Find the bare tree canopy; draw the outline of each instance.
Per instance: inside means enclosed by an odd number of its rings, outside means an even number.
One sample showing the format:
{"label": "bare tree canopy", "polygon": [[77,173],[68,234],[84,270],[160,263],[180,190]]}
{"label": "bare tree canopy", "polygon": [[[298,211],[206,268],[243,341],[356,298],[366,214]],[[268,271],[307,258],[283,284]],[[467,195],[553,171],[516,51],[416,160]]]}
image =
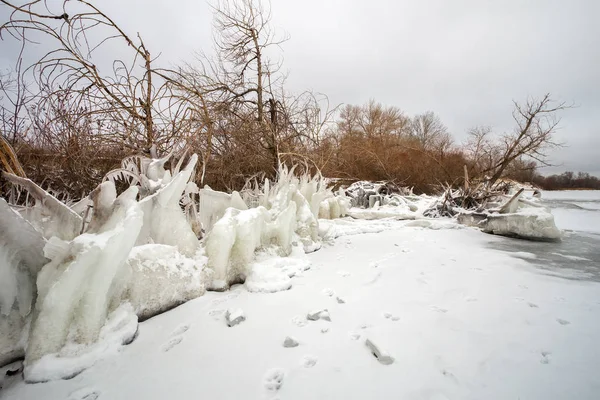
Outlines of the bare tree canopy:
{"label": "bare tree canopy", "polygon": [[467,147],[480,173],[489,175],[490,185],[500,179],[511,164],[525,157],[544,165],[549,165],[547,154],[547,149],[562,146],[553,139],[560,122],[559,112],[572,107],[563,102],[555,102],[549,93],[538,99],[530,98],[524,103],[514,102],[513,118],[515,122],[515,127],[513,131],[505,134],[496,140],[492,136],[492,130],[488,127],[475,127],[470,132],[470,139]]}

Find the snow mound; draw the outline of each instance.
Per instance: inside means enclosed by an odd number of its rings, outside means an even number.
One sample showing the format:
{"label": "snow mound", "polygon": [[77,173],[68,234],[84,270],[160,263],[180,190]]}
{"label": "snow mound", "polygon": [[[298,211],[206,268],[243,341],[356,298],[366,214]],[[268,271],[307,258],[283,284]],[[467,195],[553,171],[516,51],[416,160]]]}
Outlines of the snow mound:
{"label": "snow mound", "polygon": [[344,219],[328,220],[320,220],[320,236],[326,241],[330,241],[338,237],[368,233],[377,233],[394,228],[393,221],[391,220],[363,220],[359,219],[355,220],[348,218],[342,218]]}
{"label": "snow mound", "polygon": [[249,265],[250,272],[245,281],[245,287],[250,292],[258,292],[271,293],[290,289],[292,286],[292,277],[302,274],[302,272],[310,268],[310,262],[300,247],[294,247],[292,253],[287,257],[282,257],[267,253],[259,254],[256,261]]}

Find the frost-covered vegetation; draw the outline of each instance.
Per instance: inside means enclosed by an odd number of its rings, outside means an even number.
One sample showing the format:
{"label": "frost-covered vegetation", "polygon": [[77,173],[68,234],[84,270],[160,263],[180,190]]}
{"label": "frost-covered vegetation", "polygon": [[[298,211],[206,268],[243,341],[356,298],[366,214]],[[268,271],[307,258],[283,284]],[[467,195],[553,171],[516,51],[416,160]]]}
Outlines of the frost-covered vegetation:
{"label": "frost-covered vegetation", "polygon": [[[290,289],[293,278],[310,267],[306,256],[342,235],[380,231],[394,220],[413,220],[405,226],[436,229],[458,226],[454,219],[487,232],[530,239],[560,239],[551,215],[535,202],[512,194],[502,178],[536,167],[529,157],[543,160],[557,125],[556,113],[566,107],[546,96],[515,105],[515,131],[499,136],[481,127],[472,131],[468,143],[458,146],[434,112],[410,117],[398,109],[371,102],[366,105],[330,109],[326,97],[311,93],[292,95],[285,91],[284,78],[265,55],[280,43],[269,24],[268,13],[258,1],[220,2],[215,8],[215,55],[172,69],[161,68],[140,37],[132,39],[90,1],[65,2],[59,11],[39,0],[22,7],[11,1],[1,2],[12,11],[0,32],[27,44],[31,34],[48,42],[53,50],[22,72],[20,55],[16,76],[2,76],[2,90],[14,108],[3,108],[4,127],[0,141],[1,180],[0,223],[0,365],[24,356],[24,379],[33,382],[72,377],[136,338],[138,322],[203,295],[206,290],[224,291],[241,282],[249,292],[275,292]],[[127,46],[131,59],[97,61],[96,51],[115,39]],[[96,35],[98,25],[106,30]]]}
{"label": "frost-covered vegetation", "polygon": [[[125,344],[134,339],[136,320],[148,318],[203,294],[206,288],[223,290],[233,283],[246,282],[250,291],[275,291],[289,289],[291,276],[307,267],[302,258],[305,253],[319,249],[322,243],[318,218],[339,218],[347,214],[350,203],[342,190],[336,197],[321,176],[294,175],[294,170],[281,166],[275,182],[265,181],[231,195],[206,188],[199,190],[192,180],[198,157],[191,155],[182,169],[181,159],[171,171],[164,168],[169,157],[158,159],[139,158],[136,179],[129,179],[127,174],[111,172],[102,183],[80,202],[70,207],[28,180],[4,172],[4,178],[34,198],[34,205],[10,207],[2,198],[0,206],[3,224],[0,233],[1,281],[0,286],[2,342],[0,348],[0,364],[25,355],[25,379],[35,381],[72,376],[92,364],[101,353],[97,348]],[[117,196],[116,183],[131,182],[130,187]],[[282,263],[277,260],[289,256],[292,261]]]}
{"label": "frost-covered vegetation", "polygon": [[[34,205],[11,207],[2,199],[0,209],[3,223],[0,237],[1,311],[0,324],[3,340],[0,350],[0,364],[25,355],[25,379],[35,381],[69,377],[90,366],[105,352],[97,349],[114,349],[135,339],[137,319],[145,319],[202,295],[206,289],[225,290],[235,283],[243,283],[250,292],[272,292],[290,289],[291,278],[308,268],[304,254],[320,249],[323,242],[339,236],[340,230],[365,232],[358,224],[328,226],[327,221],[347,216],[357,220],[421,220],[409,225],[437,229],[443,226],[425,217],[434,210],[451,210],[461,223],[482,228],[485,232],[534,239],[560,239],[560,233],[554,225],[552,215],[530,200],[519,199],[523,189],[513,196],[505,198],[499,193],[487,194],[485,209],[457,205],[450,194],[440,197],[416,196],[409,189],[381,183],[359,182],[334,193],[321,175],[295,174],[295,168],[280,167],[275,181],[251,181],[242,192],[230,194],[214,191],[207,187],[199,190],[192,179],[197,161],[195,153],[183,164],[181,159],[169,170],[164,167],[171,156],[153,160],[140,157],[135,180],[113,172],[85,198],[71,207],[55,198],[30,181],[4,172],[7,180],[34,197]],[[132,184],[118,195],[115,185],[124,181]]]}
{"label": "frost-covered vegetation", "polygon": [[[214,51],[172,66],[175,62],[158,57],[161,51],[142,41],[143,31],[136,38],[117,24],[120,19],[104,14],[96,1],[49,3],[37,0],[23,7],[20,1],[5,1],[1,6],[8,18],[0,24],[3,40],[20,41],[24,46],[21,53],[14,54],[15,70],[0,76],[0,121],[3,127],[0,145],[3,168],[20,176],[26,176],[47,189],[76,200],[93,189],[107,172],[116,169],[123,158],[143,153],[151,158],[187,147],[201,156],[195,181],[219,191],[240,191],[249,177],[262,173],[273,179],[280,163],[306,162],[325,176],[343,179],[393,182],[415,188],[415,193],[437,193],[441,181],[460,186],[466,164],[470,177],[495,182],[502,177],[533,182],[537,165],[545,164],[545,152],[553,147],[559,112],[568,106],[545,95],[514,104],[515,128],[503,134],[487,127],[473,127],[464,143],[458,143],[438,115],[428,110],[411,116],[399,108],[371,101],[363,105],[331,106],[326,95],[308,92],[291,93],[286,86],[283,64],[270,61],[288,38],[271,28],[269,7],[258,0],[217,1],[214,10]],[[35,54],[28,37],[50,53],[26,66],[30,51]],[[137,165],[129,163],[114,172],[135,180]],[[11,160],[10,152],[17,156],[23,166],[20,172]],[[123,54],[121,59],[106,59],[107,54]],[[134,24],[138,16],[121,16]]]}

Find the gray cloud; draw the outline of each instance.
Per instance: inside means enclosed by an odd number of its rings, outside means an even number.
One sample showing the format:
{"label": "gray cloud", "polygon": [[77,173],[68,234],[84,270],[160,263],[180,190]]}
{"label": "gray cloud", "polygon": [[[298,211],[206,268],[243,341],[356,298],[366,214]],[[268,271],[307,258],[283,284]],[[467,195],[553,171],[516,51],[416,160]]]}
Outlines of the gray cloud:
{"label": "gray cloud", "polygon": [[[284,69],[289,71],[288,87],[294,92],[309,89],[327,94],[332,103],[363,103],[372,98],[385,104],[398,106],[410,115],[431,109],[438,114],[459,141],[464,139],[466,130],[476,124],[490,125],[500,132],[512,129],[511,109],[513,101],[550,92],[558,99],[574,103],[579,107],[563,112],[562,127],[556,137],[569,146],[552,152],[552,161],[561,166],[542,170],[549,174],[567,169],[588,171],[600,175],[598,156],[600,145],[600,27],[596,19],[600,12],[600,2],[593,0],[520,0],[498,1],[464,0],[397,1],[371,0],[272,0],[273,25],[281,31],[289,33],[292,39],[283,45]],[[211,13],[207,3],[191,0],[172,2],[153,0],[103,0],[101,7],[131,35],[139,31],[150,49],[162,52],[162,62],[169,64],[192,59],[194,51],[211,49]],[[4,67],[11,59],[16,47],[5,42],[0,44],[0,62]],[[4,7],[0,7],[0,14],[5,17]]]}

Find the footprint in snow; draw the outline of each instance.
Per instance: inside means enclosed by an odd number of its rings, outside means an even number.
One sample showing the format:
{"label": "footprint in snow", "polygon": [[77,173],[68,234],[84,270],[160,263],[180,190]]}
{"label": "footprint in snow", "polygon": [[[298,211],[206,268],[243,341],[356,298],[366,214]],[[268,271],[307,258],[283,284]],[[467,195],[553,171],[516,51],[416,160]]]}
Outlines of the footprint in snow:
{"label": "footprint in snow", "polygon": [[212,300],[211,303],[213,305],[218,305],[226,301],[226,298],[223,296],[217,298]]}
{"label": "footprint in snow", "polygon": [[361,336],[360,333],[352,331],[351,331],[347,333],[349,334],[348,335],[351,340],[356,340],[360,339]]}
{"label": "footprint in snow", "polygon": [[345,278],[350,276],[351,275],[350,272],[346,271],[343,271],[341,270],[337,272],[341,277]]}
{"label": "footprint in snow", "polygon": [[208,312],[208,315],[212,317],[215,321],[221,320],[225,313],[225,310],[223,309],[213,309]]}
{"label": "footprint in snow", "polygon": [[530,308],[538,308],[540,307],[536,304],[531,302],[529,302],[527,303]]}
{"label": "footprint in snow", "polygon": [[315,366],[318,360],[319,359],[315,356],[309,355],[305,355],[302,360],[302,365],[306,368],[311,368]]}
{"label": "footprint in snow", "polygon": [[444,368],[441,372],[445,377],[450,379],[457,383],[458,383],[458,380],[454,374],[449,371],[445,369]]}
{"label": "footprint in snow", "polygon": [[336,293],[330,288],[326,288],[322,290],[322,293],[327,296],[331,297]]}
{"label": "footprint in snow", "polygon": [[569,325],[570,323],[571,322],[560,318],[557,318],[556,320],[559,324],[564,325]]}
{"label": "footprint in snow", "polygon": [[369,285],[373,284],[378,281],[382,274],[382,271],[378,271],[377,273],[373,275],[371,279],[364,283],[364,285]]}
{"label": "footprint in snow", "polygon": [[96,390],[89,388],[83,388],[75,391],[70,394],[68,399],[71,400],[95,400],[99,398],[100,394],[100,392]]}
{"label": "footprint in snow", "polygon": [[541,354],[542,358],[540,359],[540,363],[543,364],[548,364],[550,363],[550,359],[549,357],[551,354],[551,352],[546,351],[542,351]]}
{"label": "footprint in snow", "polygon": [[172,332],[171,336],[175,336],[180,335],[186,332],[190,327],[190,326],[186,324],[187,325],[182,325],[180,326]]}
{"label": "footprint in snow", "polygon": [[448,311],[447,309],[436,306],[431,306],[431,309],[434,311],[442,313],[447,313]]}
{"label": "footprint in snow", "polygon": [[174,336],[176,337],[172,337],[166,344],[164,344],[162,348],[163,352],[167,352],[171,350],[174,347],[182,342],[183,338],[182,336]]}
{"label": "footprint in snow", "polygon": [[465,300],[467,302],[474,302],[478,301],[478,299],[473,297],[466,297]]}
{"label": "footprint in snow", "polygon": [[383,312],[383,314],[384,318],[389,319],[393,321],[398,321],[400,318],[397,316],[395,316],[391,313],[387,312]]}
{"label": "footprint in snow", "polygon": [[269,391],[274,392],[279,390],[282,386],[285,374],[284,370],[279,368],[275,368],[268,371],[265,375],[263,381],[264,387]]}
{"label": "footprint in snow", "polygon": [[307,325],[308,321],[307,323],[306,317],[298,316],[299,315],[292,317],[292,323],[299,327],[303,327]]}

